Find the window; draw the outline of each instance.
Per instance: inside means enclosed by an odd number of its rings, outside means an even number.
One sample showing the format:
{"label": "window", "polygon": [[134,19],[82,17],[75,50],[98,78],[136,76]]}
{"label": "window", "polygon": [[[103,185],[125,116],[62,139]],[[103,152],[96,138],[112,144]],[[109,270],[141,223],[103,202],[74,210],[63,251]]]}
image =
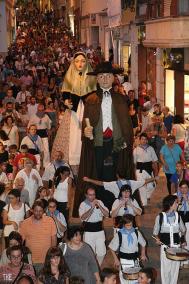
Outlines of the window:
{"label": "window", "polygon": [[121,7],[123,10],[130,9],[133,13],[135,10],[135,0],[121,0]]}
{"label": "window", "polygon": [[189,14],[189,0],[178,0],[178,3],[179,15]]}

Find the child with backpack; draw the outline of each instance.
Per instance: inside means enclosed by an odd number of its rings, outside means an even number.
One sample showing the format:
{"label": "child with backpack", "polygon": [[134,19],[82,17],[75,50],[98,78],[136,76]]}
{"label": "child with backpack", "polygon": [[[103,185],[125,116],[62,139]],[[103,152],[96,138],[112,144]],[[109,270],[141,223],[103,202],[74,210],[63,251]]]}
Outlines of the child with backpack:
{"label": "child with backpack", "polygon": [[183,222],[177,211],[178,205],[178,197],[175,195],[167,195],[163,200],[163,211],[156,218],[154,227],[153,234],[157,241],[155,242],[161,246],[160,252],[161,268],[161,284],[177,284],[179,272],[180,265],[180,261],[175,260],[171,260],[167,258],[166,253],[167,248],[174,248],[186,245],[185,240],[185,232],[186,230]]}
{"label": "child with backpack", "polygon": [[[122,227],[115,235],[111,242],[110,241],[109,247],[113,256],[114,260],[114,263],[115,267],[120,269],[119,275],[121,284],[122,283],[138,283],[134,280],[128,281],[124,279],[123,274],[124,269],[126,268],[139,266],[139,256],[142,261],[143,261],[147,260],[146,253],[146,242],[144,238],[138,229],[133,227],[134,216],[130,214],[126,214],[121,218]],[[141,248],[139,254],[139,244]]]}

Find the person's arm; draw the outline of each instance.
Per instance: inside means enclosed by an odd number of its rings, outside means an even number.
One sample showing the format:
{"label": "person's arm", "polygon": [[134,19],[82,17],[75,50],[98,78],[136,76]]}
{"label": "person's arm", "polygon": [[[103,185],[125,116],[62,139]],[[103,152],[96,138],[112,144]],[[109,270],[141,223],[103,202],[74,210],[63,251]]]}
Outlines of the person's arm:
{"label": "person's arm", "polygon": [[172,127],[171,134],[176,137],[176,127],[175,129],[174,124]]}
{"label": "person's arm", "polygon": [[101,211],[104,217],[109,217],[109,213],[108,209],[104,208],[101,204],[101,203],[97,201],[96,204],[98,207],[99,205],[99,208]]}
{"label": "person's arm", "polygon": [[3,220],[3,224],[6,225],[13,225],[15,230],[17,231],[18,229],[18,224],[14,221],[9,221],[8,216],[8,212],[4,209],[2,214]]}
{"label": "person's arm", "polygon": [[68,201],[67,208],[69,209],[71,207],[72,195],[72,180],[70,176],[68,179]]}
{"label": "person's arm", "polygon": [[96,283],[101,283],[100,276],[99,272],[95,272],[94,274],[96,281]]}
{"label": "person's arm", "polygon": [[183,151],[182,152],[180,156],[181,161],[185,166],[186,162],[185,157]]}
{"label": "person's arm", "polygon": [[95,205],[93,205],[90,209],[81,215],[80,218],[82,221],[86,221],[85,220],[90,218],[90,217],[93,212]]}
{"label": "person's arm", "polygon": [[167,171],[169,168],[169,167],[164,158],[163,154],[161,152],[160,154],[160,160],[162,164],[165,168]]}
{"label": "person's arm", "polygon": [[83,180],[87,182],[91,183],[98,186],[103,186],[103,181],[92,179],[87,177],[83,177]]}
{"label": "person's arm", "polygon": [[153,170],[155,178],[157,175],[158,177],[158,163],[157,162],[153,162],[152,165]]}
{"label": "person's arm", "polygon": [[161,245],[161,242],[159,237],[160,227],[160,219],[159,215],[158,215],[155,220],[155,224],[153,230],[153,236],[154,236],[156,240],[156,244],[159,245]]}
{"label": "person's arm", "polygon": [[58,236],[54,235],[52,236],[51,237],[51,246],[55,247],[57,244],[57,237]]}
{"label": "person's arm", "polygon": [[144,246],[145,247],[141,246],[141,259],[142,261],[146,261],[147,260],[146,253],[146,247]]}
{"label": "person's arm", "polygon": [[153,177],[151,178],[145,179],[145,185],[152,182],[156,181],[157,180]]}
{"label": "person's arm", "polygon": [[18,129],[16,129],[15,132],[15,138],[17,147],[19,147],[19,136]]}
{"label": "person's arm", "polygon": [[141,215],[142,213],[142,209],[137,207],[138,206],[135,206],[133,202],[129,202],[131,201],[129,200],[128,204],[133,210],[136,216],[137,215]]}
{"label": "person's arm", "polygon": [[111,215],[113,218],[117,217],[118,213],[120,209],[120,208],[124,206],[125,202],[119,202],[118,206],[112,210]]}
{"label": "person's arm", "polygon": [[53,216],[53,218],[57,224],[58,228],[64,233],[66,230],[66,226],[55,216]]}

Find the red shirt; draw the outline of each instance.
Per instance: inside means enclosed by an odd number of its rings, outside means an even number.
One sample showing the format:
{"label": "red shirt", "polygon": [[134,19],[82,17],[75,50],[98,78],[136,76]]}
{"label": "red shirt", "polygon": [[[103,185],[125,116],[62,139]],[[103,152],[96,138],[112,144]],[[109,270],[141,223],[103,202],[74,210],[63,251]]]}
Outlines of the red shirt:
{"label": "red shirt", "polygon": [[18,164],[24,162],[25,159],[29,159],[33,161],[35,166],[37,163],[35,156],[29,153],[18,153],[20,154],[16,155],[15,159],[14,157],[13,166],[14,166],[18,168]]}

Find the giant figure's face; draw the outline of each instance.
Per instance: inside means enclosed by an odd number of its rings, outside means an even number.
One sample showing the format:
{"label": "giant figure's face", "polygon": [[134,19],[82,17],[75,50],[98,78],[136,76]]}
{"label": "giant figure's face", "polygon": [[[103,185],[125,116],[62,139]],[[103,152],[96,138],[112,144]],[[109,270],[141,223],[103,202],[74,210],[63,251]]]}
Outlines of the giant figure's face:
{"label": "giant figure's face", "polygon": [[102,89],[109,89],[111,88],[114,81],[114,75],[111,73],[101,73],[97,75],[97,81]]}
{"label": "giant figure's face", "polygon": [[86,60],[84,56],[82,55],[78,55],[74,60],[74,64],[77,71],[82,72],[84,69],[86,65]]}

